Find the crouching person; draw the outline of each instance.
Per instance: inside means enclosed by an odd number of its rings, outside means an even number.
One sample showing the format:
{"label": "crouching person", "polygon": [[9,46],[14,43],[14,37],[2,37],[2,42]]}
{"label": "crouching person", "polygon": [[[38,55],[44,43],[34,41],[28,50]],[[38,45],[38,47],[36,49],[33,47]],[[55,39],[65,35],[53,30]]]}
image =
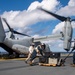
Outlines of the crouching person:
{"label": "crouching person", "polygon": [[29,48],[29,52],[28,56],[25,61],[26,64],[28,60],[30,60],[32,54],[35,48],[35,44],[33,43],[32,43]]}
{"label": "crouching person", "polygon": [[39,45],[35,48],[39,51],[37,52],[41,54],[41,56],[44,56],[45,51],[45,47],[46,47],[44,43],[43,43]]}
{"label": "crouching person", "polygon": [[33,62],[37,55],[37,52],[39,52],[35,49],[34,49],[31,55],[30,62],[30,63],[28,64],[33,65]]}

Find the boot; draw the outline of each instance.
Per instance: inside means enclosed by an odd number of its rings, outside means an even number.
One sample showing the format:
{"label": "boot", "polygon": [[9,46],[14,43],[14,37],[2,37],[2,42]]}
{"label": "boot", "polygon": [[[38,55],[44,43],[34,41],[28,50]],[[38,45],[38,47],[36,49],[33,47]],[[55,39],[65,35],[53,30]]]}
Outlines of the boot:
{"label": "boot", "polygon": [[32,62],[31,60],[29,63],[29,64],[31,67],[33,63]]}

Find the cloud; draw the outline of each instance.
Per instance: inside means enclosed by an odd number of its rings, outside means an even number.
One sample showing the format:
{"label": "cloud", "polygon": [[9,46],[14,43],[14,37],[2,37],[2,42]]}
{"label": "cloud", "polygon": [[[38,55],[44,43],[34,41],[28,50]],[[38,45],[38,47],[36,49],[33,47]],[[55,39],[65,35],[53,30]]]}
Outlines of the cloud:
{"label": "cloud", "polygon": [[[9,11],[5,11],[1,16],[7,19],[8,22],[11,27],[17,29],[21,29],[22,32],[26,31],[28,28],[28,27],[38,22],[42,22],[41,21],[53,19],[53,17],[48,14],[45,13],[45,12],[38,10],[37,11],[37,7],[39,7],[39,6],[44,8],[48,10],[55,11],[56,11],[58,5],[61,5],[59,4],[61,3],[56,0],[42,0],[41,2],[35,1],[31,3],[27,10],[19,11],[12,11],[14,10]],[[7,29],[6,25],[4,24],[5,29]],[[23,28],[27,28],[26,30]]]}
{"label": "cloud", "polygon": [[28,9],[28,11],[31,11],[39,7],[41,7],[48,10],[54,10],[54,11],[58,8],[55,6],[57,6],[61,3],[56,0],[42,0],[42,2],[34,1],[36,2],[31,3],[31,4]]}
{"label": "cloud", "polygon": [[[35,1],[31,3],[27,10],[19,11],[14,11],[12,10],[7,12],[6,10],[1,16],[6,18],[8,22],[11,27],[16,29],[21,32],[25,33],[30,34],[34,32],[30,26],[38,22],[44,21],[47,20],[53,20],[54,18],[50,15],[45,13],[45,12],[37,10],[38,7],[46,8],[45,9],[50,11],[55,12],[58,14],[66,16],[74,16],[75,14],[75,0],[69,0],[68,4],[66,6],[62,7],[60,6],[62,6],[58,0],[42,0],[41,2]],[[62,23],[58,23],[53,30],[52,33],[55,33],[60,31],[63,30],[64,22],[60,22]],[[72,23],[73,28],[75,28],[75,22]],[[34,37],[37,37],[41,35],[35,34]],[[4,23],[4,27],[7,29],[6,25]]]}
{"label": "cloud", "polygon": [[75,16],[75,0],[70,0],[67,5],[63,7],[58,11],[56,12],[59,13],[61,15],[63,15],[67,17],[70,16]]}
{"label": "cloud", "polygon": [[[55,13],[58,13],[56,14],[67,16],[65,17],[71,16],[75,16],[75,0],[71,0],[67,3],[69,4],[63,7]],[[64,24],[64,22],[61,22],[57,24],[53,30],[52,33],[56,33],[63,30]],[[75,28],[75,22],[73,22],[71,23],[73,28]],[[66,12],[65,13],[65,11],[66,11]]]}
{"label": "cloud", "polygon": [[62,23],[58,23],[55,27],[52,32],[53,34],[57,33],[61,31],[63,31],[64,23],[65,22],[60,22]]}
{"label": "cloud", "polygon": [[[63,28],[65,24],[65,22],[61,22],[59,23],[55,26],[55,27],[52,32],[54,34],[59,33],[64,30],[63,29]],[[75,22],[73,22],[71,23],[73,30],[75,27]]]}
{"label": "cloud", "polygon": [[75,22],[72,22],[72,27],[75,28]]}
{"label": "cloud", "polygon": [[[32,30],[29,29],[29,25],[30,26],[38,22],[40,22],[46,20],[54,19],[52,16],[41,11],[37,10],[37,7],[41,7],[46,9],[50,11],[54,11],[53,12],[57,10],[59,6],[60,7],[61,6],[59,1],[55,0],[42,0],[41,2],[35,1],[31,3],[27,10],[19,11],[14,11],[12,10],[7,12],[6,10],[2,15],[2,17],[5,17],[6,18],[8,22],[11,27],[19,30],[22,32],[26,32],[26,34],[28,29],[28,33],[31,33]],[[60,8],[56,13],[61,15],[68,16],[74,16],[75,14],[75,0],[70,0],[66,6]],[[60,23],[56,25],[55,29],[53,29],[53,32],[51,33],[53,33],[57,32],[61,30],[63,26],[63,23]],[[6,25],[4,23],[4,27],[7,29]],[[74,24],[73,27],[75,27]],[[66,11],[68,12],[63,12]]]}
{"label": "cloud", "polygon": [[[38,10],[33,10],[35,11],[26,12],[28,11],[14,11],[4,12],[2,15],[2,17],[7,19],[7,21],[11,27],[16,28],[14,27],[18,28],[27,26],[31,26],[31,25],[41,21],[43,20],[47,20],[50,19],[49,15],[43,12]],[[42,14],[39,14],[40,13]],[[13,15],[14,15],[14,16],[13,17]]]}
{"label": "cloud", "polygon": [[32,37],[36,38],[41,36],[37,34],[36,34]]}
{"label": "cloud", "polygon": [[70,0],[68,4],[70,6],[74,7],[75,5],[75,0]]}

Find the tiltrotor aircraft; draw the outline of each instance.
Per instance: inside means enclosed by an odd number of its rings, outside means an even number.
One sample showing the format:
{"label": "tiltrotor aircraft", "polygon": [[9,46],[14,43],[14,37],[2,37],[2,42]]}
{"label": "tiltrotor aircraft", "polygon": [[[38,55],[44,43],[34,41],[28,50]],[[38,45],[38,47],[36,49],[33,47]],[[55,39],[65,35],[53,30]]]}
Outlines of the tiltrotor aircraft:
{"label": "tiltrotor aircraft", "polygon": [[[28,51],[28,49],[31,43],[32,45],[33,41],[36,45],[41,42],[44,41],[54,39],[62,39],[63,37],[63,46],[64,50],[69,51],[71,47],[72,36],[73,30],[71,23],[72,22],[70,21],[75,21],[75,19],[73,19],[71,20],[70,17],[66,17],[60,16],[51,12],[46,10],[42,8],[39,8],[39,10],[43,11],[53,16],[61,21],[64,21],[65,22],[64,29],[63,31],[58,34],[55,35],[43,36],[36,38],[34,38],[26,34],[23,34],[16,31],[10,27],[6,20],[7,19],[4,19],[0,17],[0,46],[6,50],[8,52],[10,53],[8,54],[13,54],[14,51],[16,54],[26,54]],[[6,23],[8,27],[11,32],[10,38],[6,38],[6,36],[3,26],[2,20]],[[29,37],[25,37],[24,39],[15,39],[14,33],[17,34],[28,36]],[[50,45],[46,44],[46,50],[49,51],[50,51],[49,46]]]}

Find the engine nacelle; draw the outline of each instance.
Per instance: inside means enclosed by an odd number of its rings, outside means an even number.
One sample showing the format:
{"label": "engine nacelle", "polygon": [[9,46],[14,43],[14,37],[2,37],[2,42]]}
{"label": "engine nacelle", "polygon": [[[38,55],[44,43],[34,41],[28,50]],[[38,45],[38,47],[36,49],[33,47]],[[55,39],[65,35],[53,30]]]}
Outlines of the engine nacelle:
{"label": "engine nacelle", "polygon": [[65,23],[64,30],[64,39],[63,46],[66,51],[69,51],[71,46],[72,33],[73,29],[72,28],[71,22],[70,21],[66,21]]}

